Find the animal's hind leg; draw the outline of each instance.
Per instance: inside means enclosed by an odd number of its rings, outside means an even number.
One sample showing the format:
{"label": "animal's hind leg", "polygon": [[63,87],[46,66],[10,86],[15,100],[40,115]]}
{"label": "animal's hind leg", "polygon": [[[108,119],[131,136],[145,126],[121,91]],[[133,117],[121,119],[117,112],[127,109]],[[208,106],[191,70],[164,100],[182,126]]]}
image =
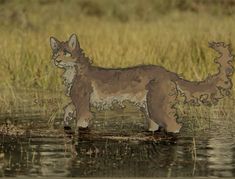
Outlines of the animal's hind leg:
{"label": "animal's hind leg", "polygon": [[145,104],[145,107],[142,107],[141,110],[144,114],[145,116],[145,118],[148,124],[148,130],[153,132],[158,130],[159,129],[159,125],[151,119],[150,119],[147,108],[147,104]]}
{"label": "animal's hind leg", "polygon": [[79,90],[79,93],[76,94],[76,98],[73,99],[73,102],[75,106],[76,110],[76,116],[77,122],[76,126],[80,129],[83,128],[87,128],[89,124],[89,122],[93,117],[93,116],[90,110],[90,92],[85,89],[86,88],[81,87]]}
{"label": "animal's hind leg", "polygon": [[168,132],[171,132],[176,133],[180,131],[181,125],[179,125],[176,121],[176,110],[173,106],[177,101],[176,102],[177,93],[175,84],[171,81],[162,80],[162,81],[157,82],[153,81],[148,85],[147,90],[148,88],[147,99],[147,104],[149,117],[155,122],[162,127]]}

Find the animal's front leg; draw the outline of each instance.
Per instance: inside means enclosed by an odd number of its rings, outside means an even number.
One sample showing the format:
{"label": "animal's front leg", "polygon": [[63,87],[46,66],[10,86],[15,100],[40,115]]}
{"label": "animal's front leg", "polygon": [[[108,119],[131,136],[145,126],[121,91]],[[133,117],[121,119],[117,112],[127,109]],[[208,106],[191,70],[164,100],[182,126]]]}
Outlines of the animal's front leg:
{"label": "animal's front leg", "polygon": [[72,120],[75,115],[76,111],[75,112],[75,107],[72,102],[70,103],[64,107],[64,127],[66,127],[64,128],[69,127],[70,121],[72,121]]}
{"label": "animal's front leg", "polygon": [[93,116],[90,110],[90,95],[89,93],[84,91],[83,93],[81,90],[75,101],[75,105],[77,114],[76,116],[77,120],[77,127],[80,128],[87,128],[89,124],[89,122],[92,118]]}

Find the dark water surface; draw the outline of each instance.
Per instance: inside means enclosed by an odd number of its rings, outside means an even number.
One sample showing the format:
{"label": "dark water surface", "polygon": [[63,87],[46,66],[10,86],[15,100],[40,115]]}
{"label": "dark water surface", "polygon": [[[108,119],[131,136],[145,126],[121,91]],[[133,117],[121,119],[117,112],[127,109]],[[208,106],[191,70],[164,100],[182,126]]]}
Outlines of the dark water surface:
{"label": "dark water surface", "polygon": [[[1,135],[0,140],[0,176],[74,176],[119,177],[136,177],[140,176],[145,177],[168,176],[217,176],[230,177],[235,176],[235,133],[233,125],[228,123],[232,121],[221,119],[217,119],[210,123],[210,127],[203,131],[195,132],[189,131],[187,122],[185,122],[181,132],[174,141],[159,141],[120,140],[104,139],[97,140],[91,139],[79,139],[74,135],[69,137],[60,133],[53,132],[56,129],[49,129],[45,120],[38,118],[33,119],[18,119],[23,125],[26,120],[31,121],[32,126],[32,130],[40,130],[45,133],[42,137],[35,135],[24,135],[20,137],[12,137]],[[92,131],[117,134],[127,134],[131,136],[135,136],[146,129],[146,125],[140,114],[135,111],[127,112],[116,112],[115,115],[110,112],[101,112],[97,114],[96,118],[93,122]],[[61,119],[56,119],[54,128],[59,128]]]}

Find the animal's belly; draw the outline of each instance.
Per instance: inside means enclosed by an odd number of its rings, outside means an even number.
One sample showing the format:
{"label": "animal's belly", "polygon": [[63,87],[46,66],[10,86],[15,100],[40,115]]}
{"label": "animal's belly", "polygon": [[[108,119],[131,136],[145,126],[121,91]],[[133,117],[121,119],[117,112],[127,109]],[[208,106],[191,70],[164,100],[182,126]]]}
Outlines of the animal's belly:
{"label": "animal's belly", "polygon": [[108,94],[101,94],[94,90],[90,97],[90,102],[92,106],[98,108],[96,109],[102,110],[111,108],[114,103],[115,103],[121,106],[119,107],[124,107],[124,106],[123,102],[126,101],[133,103],[135,106],[140,107],[146,107],[146,91],[135,93],[136,94],[130,93],[126,93]]}

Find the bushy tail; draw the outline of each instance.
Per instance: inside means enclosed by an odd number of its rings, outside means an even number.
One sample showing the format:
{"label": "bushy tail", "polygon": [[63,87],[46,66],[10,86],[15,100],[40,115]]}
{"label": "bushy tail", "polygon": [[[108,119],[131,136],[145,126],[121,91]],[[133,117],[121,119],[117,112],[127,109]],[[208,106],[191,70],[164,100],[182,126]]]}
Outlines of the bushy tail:
{"label": "bushy tail", "polygon": [[226,45],[222,42],[211,42],[213,43],[209,43],[209,47],[210,47],[219,53],[221,55],[217,58],[216,58],[214,62],[219,65],[218,69],[218,73],[215,74],[211,76],[209,76],[203,81],[197,82],[193,82],[185,80],[181,78],[179,78],[175,80],[177,87],[177,91],[182,95],[185,97],[185,101],[183,102],[196,105],[204,104],[208,105],[217,104],[218,100],[224,97],[229,95],[232,88],[232,82],[231,77],[234,71],[234,69],[232,65],[233,58],[234,58],[232,54],[231,55],[231,50],[229,45]]}

